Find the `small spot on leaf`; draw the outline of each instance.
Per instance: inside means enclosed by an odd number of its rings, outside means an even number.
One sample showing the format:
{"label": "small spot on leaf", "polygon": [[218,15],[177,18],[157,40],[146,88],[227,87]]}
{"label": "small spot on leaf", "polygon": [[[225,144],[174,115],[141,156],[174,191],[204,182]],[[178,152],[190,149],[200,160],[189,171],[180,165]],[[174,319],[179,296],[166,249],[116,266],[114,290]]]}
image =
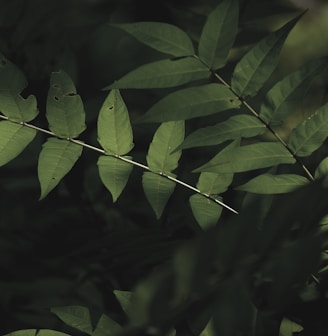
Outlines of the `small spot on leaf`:
{"label": "small spot on leaf", "polygon": [[1,59],[0,62],[0,66],[3,67],[7,65],[7,61],[5,59]]}
{"label": "small spot on leaf", "polygon": [[54,96],[54,100],[59,101],[60,100],[58,96]]}
{"label": "small spot on leaf", "polygon": [[110,110],[112,110],[114,107],[114,105],[112,105],[107,108]]}

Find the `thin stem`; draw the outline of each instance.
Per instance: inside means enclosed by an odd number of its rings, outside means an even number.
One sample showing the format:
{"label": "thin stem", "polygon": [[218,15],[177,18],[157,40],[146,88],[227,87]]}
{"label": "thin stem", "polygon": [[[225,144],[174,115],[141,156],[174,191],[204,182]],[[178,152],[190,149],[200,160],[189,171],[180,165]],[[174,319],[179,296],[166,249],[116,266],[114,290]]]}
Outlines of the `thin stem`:
{"label": "thin stem", "polygon": [[293,157],[299,165],[300,165],[307,176],[309,180],[314,181],[314,177],[309,170],[297,156],[293,152],[289,147],[285,140],[281,138],[281,137],[268,123],[264,121],[261,117],[254,109],[254,108],[249,105],[247,101],[246,101],[240,97],[226,81],[218,74],[215,71],[211,70],[212,74],[225,86],[234,94],[235,94],[244,105],[261,123],[265,125],[265,126],[268,130],[286,149]]}
{"label": "thin stem", "polygon": [[[67,138],[63,140],[65,140],[97,152],[103,155],[114,157],[120,160],[143,169],[154,174],[161,176],[194,192],[210,200],[228,210],[238,215],[238,212],[234,209],[223,202],[208,194],[202,192],[198,189],[182,181],[163,172],[157,172],[152,170],[147,166],[143,164],[130,159],[124,156],[119,155],[115,154],[111,154],[106,152],[102,149],[83,142],[83,141],[76,139],[71,138]],[[11,120],[7,117],[0,114],[0,118],[14,123],[19,124],[54,137],[60,138],[54,133],[50,131],[28,123],[24,122],[16,122]]]}

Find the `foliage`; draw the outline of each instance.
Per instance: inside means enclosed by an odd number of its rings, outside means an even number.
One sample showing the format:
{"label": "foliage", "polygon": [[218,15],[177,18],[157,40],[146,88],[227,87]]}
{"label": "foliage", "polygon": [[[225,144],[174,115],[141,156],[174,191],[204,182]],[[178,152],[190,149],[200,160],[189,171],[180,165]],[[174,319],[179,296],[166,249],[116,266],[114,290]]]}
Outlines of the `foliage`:
{"label": "foliage", "polygon": [[[230,56],[238,34],[240,5],[238,1],[223,0],[208,13],[197,40],[175,24],[158,22],[110,23],[112,29],[122,31],[159,53],[158,58],[129,71],[119,79],[104,85],[107,96],[103,98],[96,117],[88,115],[83,96],[78,94],[72,77],[64,70],[52,72],[47,97],[44,101],[46,121],[38,110],[37,95],[26,94],[27,81],[23,71],[0,53],[0,165],[14,170],[16,181],[24,177],[15,172],[15,164],[31,146],[36,160],[41,203],[47,207],[70,194],[83,214],[62,215],[66,225],[67,217],[78,226],[67,239],[68,252],[57,242],[60,253],[39,260],[40,269],[45,268],[52,276],[38,288],[17,282],[0,284],[10,295],[1,305],[15,305],[15,291],[29,297],[43,289],[41,302],[23,303],[22,308],[49,317],[50,324],[14,328],[4,331],[8,335],[88,335],[93,336],[118,335],[291,335],[295,332],[314,332],[306,326],[307,319],[294,307],[319,301],[326,279],[327,158],[326,145],[328,116],[326,103],[320,106],[291,131],[287,138],[281,135],[280,128],[297,109],[311,85],[320,76],[325,80],[328,73],[328,58],[322,57],[308,62],[293,72],[270,84],[282,49],[289,34],[304,14],[296,14],[279,28],[260,39],[238,58],[230,72]],[[134,117],[123,97],[127,89],[148,90],[157,98],[144,114]],[[47,301],[48,289],[52,287],[61,299]],[[91,217],[92,229],[83,227],[78,221]],[[66,271],[69,279],[55,279],[57,270]],[[137,142],[145,137],[144,129],[151,132],[142,149]],[[97,153],[97,164],[88,158]],[[104,189],[110,193],[113,207]]]}

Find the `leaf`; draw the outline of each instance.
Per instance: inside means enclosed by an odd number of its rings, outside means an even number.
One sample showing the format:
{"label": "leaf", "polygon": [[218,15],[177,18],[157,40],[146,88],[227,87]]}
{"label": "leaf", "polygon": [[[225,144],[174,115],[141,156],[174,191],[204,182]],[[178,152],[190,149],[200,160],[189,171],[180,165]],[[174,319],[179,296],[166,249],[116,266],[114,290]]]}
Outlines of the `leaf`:
{"label": "leaf", "polygon": [[110,192],[115,203],[116,201],[124,189],[126,185],[131,172],[133,167],[132,165],[126,162],[120,160],[116,158],[108,156],[100,156],[98,160],[98,165],[99,173],[101,180],[105,186]]}
{"label": "leaf", "polygon": [[113,292],[115,296],[119,302],[124,312],[128,315],[129,309],[130,311],[132,296],[133,298],[133,292],[129,291],[114,290]]}
{"label": "leaf", "polygon": [[241,97],[254,96],[261,89],[263,85],[273,72],[277,64],[282,47],[289,33],[301,16],[299,16],[290,21],[277,31],[270,34],[249,50],[237,64],[233,73],[231,85],[233,90]]}
{"label": "leaf", "polygon": [[175,26],[167,23],[159,22],[136,22],[138,23],[116,24],[111,24],[111,26],[121,29],[128,33],[143,43],[161,52],[169,54],[177,57],[186,56],[194,55],[194,48],[191,40],[187,34],[182,30]]}
{"label": "leaf", "polygon": [[172,121],[168,122],[162,123],[155,133],[149,148],[147,156],[147,163],[150,169],[154,171],[160,172],[164,172],[168,173],[174,170],[178,166],[178,162],[181,155],[181,151],[177,151],[172,154],[173,149],[177,147],[184,139],[184,121]]}
{"label": "leaf", "polygon": [[52,73],[47,100],[47,111],[46,115],[49,123],[50,130],[57,136],[63,138],[74,138],[80,135],[85,129],[85,113],[82,101],[80,97],[76,92],[74,84],[68,75],[64,71]]}
{"label": "leaf", "polygon": [[294,190],[298,187],[305,185],[308,181],[305,177],[294,174],[282,174],[278,175],[266,174],[262,174],[252,179],[246,183],[236,188],[236,190],[240,190],[260,194],[274,194],[287,193]]}
{"label": "leaf", "polygon": [[102,314],[93,333],[92,332],[92,336],[110,336],[115,335],[120,332],[122,328],[117,322],[113,320],[109,317],[103,314]]}
{"label": "leaf", "polygon": [[177,149],[182,149],[205,146],[216,145],[224,142],[228,140],[232,140],[240,137],[244,138],[248,138],[262,134],[266,132],[266,128],[264,124],[259,121],[256,117],[247,115],[237,115],[231,117],[225,121],[212,126],[205,127],[197,130],[189,135]]}
{"label": "leaf", "polygon": [[19,155],[34,138],[36,134],[35,130],[22,125],[13,123],[9,121],[1,121],[0,124],[0,166],[2,166],[9,162]]}
{"label": "leaf", "polygon": [[124,155],[130,151],[133,147],[133,135],[127,108],[120,94],[119,90],[112,90],[101,107],[98,119],[98,141],[108,154],[109,153],[120,155]]}
{"label": "leaf", "polygon": [[327,128],[328,126],[328,104],[326,104],[319,109],[311,116],[305,120],[293,130],[288,141],[288,145],[295,155],[300,156],[308,156],[320,147],[328,136]]}
{"label": "leaf", "polygon": [[15,331],[5,335],[3,336],[71,336],[68,334],[57,331],[48,329],[27,329],[25,330],[21,330]]}
{"label": "leaf", "polygon": [[0,91],[9,91],[13,94],[20,94],[27,85],[27,81],[22,71],[15,65],[4,57],[4,55],[0,52]]}
{"label": "leaf", "polygon": [[303,330],[303,327],[300,325],[286,318],[283,318],[283,319],[280,326],[279,336],[292,336],[295,334],[293,333],[299,332]]}
{"label": "leaf", "polygon": [[38,115],[37,102],[35,96],[31,95],[24,99],[20,94],[14,93],[10,91],[0,91],[0,111],[9,119],[16,122],[28,122],[34,119]]}
{"label": "leaf", "polygon": [[261,107],[260,115],[263,120],[268,123],[278,124],[288,116],[293,113],[296,107],[301,103],[302,99],[305,95],[307,90],[310,85],[312,79],[326,69],[328,64],[326,56],[322,58],[313,60],[303,65],[296,71],[284,78],[272,87],[267,94],[264,102]]}
{"label": "leaf", "polygon": [[146,197],[153,209],[156,215],[156,218],[159,219],[169,199],[173,192],[175,187],[175,183],[160,176],[156,174],[149,172],[145,172],[142,177],[142,183],[143,187]]}
{"label": "leaf", "polygon": [[194,194],[189,198],[189,202],[194,216],[200,226],[205,230],[206,230],[214,226],[218,221],[222,212],[222,208],[212,201],[199,194]]}
{"label": "leaf", "polygon": [[224,0],[217,6],[215,10],[211,12],[207,19],[202,31],[199,43],[199,57],[210,69],[218,69],[222,67],[226,64],[229,52],[234,42],[238,28],[238,18],[239,8],[237,0]]}
{"label": "leaf", "polygon": [[73,143],[68,141],[55,138],[49,138],[44,144],[39,156],[38,167],[38,176],[41,188],[41,194],[40,199],[42,199],[53,189],[54,189],[63,178],[72,168],[82,153],[82,146]]}
{"label": "leaf", "polygon": [[186,57],[184,58],[175,60],[167,59],[162,60],[143,65],[134,70],[133,70],[111,85],[104,88],[104,90],[112,88],[134,88],[138,89],[151,88],[166,88],[173,87],[188,83],[195,80],[209,78],[210,74],[209,69],[198,60],[192,57]]}
{"label": "leaf", "polygon": [[253,144],[242,146],[215,156],[214,158],[204,165],[194,170],[194,172],[203,172],[203,171],[219,173],[234,172],[243,172],[251,170],[273,166],[284,163],[294,163],[295,161],[294,157],[279,143],[265,142],[261,142]]}
{"label": "leaf", "polygon": [[51,308],[51,312],[53,313],[61,320],[67,325],[72,327],[89,335],[91,335],[93,330],[91,322],[90,314],[88,308],[80,306],[66,306],[64,307],[57,307]]}
{"label": "leaf", "polygon": [[204,116],[239,107],[241,103],[231,91],[226,87],[220,84],[208,84],[200,86],[192,87],[176,91],[168,95],[152,106],[140,120],[142,122],[160,122],[180,120],[184,120]]}
{"label": "leaf", "polygon": [[[222,193],[226,191],[228,187],[232,182],[233,178],[233,173],[226,173],[220,174],[208,172],[204,172],[200,174],[199,179],[197,183],[197,187],[200,191],[209,195],[214,195]],[[230,148],[232,148],[231,146],[230,144]]]}

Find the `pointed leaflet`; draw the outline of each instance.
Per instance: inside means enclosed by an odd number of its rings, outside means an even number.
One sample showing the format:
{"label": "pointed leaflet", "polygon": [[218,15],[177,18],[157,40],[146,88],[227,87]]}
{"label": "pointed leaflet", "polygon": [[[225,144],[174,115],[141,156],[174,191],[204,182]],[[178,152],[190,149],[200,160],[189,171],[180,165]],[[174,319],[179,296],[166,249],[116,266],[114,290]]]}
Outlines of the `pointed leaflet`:
{"label": "pointed leaflet", "polygon": [[218,69],[222,67],[226,64],[229,52],[234,42],[238,27],[238,17],[239,9],[237,0],[224,0],[218,5],[214,11],[210,13],[203,28],[199,43],[199,57],[210,69]]}
{"label": "pointed leaflet", "polygon": [[[195,218],[200,226],[205,230],[216,224],[220,216],[222,211],[222,207],[210,200],[198,194],[196,194],[191,196],[189,200],[192,211]],[[202,172],[199,177],[197,184],[197,188],[203,193],[213,196],[225,192],[230,184],[232,183],[233,177],[233,173],[229,173],[219,174],[208,172]],[[236,140],[222,150],[222,154],[223,153],[232,149],[240,145],[240,140]]]}
{"label": "pointed leaflet", "polygon": [[109,336],[118,334],[122,329],[122,328],[117,322],[113,320],[109,317],[103,314],[100,318],[94,331],[91,336]]}
{"label": "pointed leaflet", "polygon": [[116,201],[122,192],[126,185],[131,172],[133,167],[130,163],[125,162],[113,157],[107,156],[100,156],[98,160],[98,165],[99,173],[101,180],[105,186],[112,194],[113,202],[117,202]]}
{"label": "pointed leaflet", "polygon": [[272,33],[263,39],[251,49],[243,57],[237,64],[233,73],[231,85],[233,90],[241,97],[253,96],[261,89],[263,85],[273,72],[277,64],[282,47],[289,33],[300,17],[300,15],[286,24],[281,28],[275,32]]}
{"label": "pointed leaflet", "polygon": [[210,73],[207,67],[198,60],[192,57],[187,57],[175,60],[167,59],[158,61],[143,65],[134,70],[133,70],[111,85],[104,88],[104,89],[117,88],[134,88],[138,89],[151,88],[165,88],[178,86],[196,80],[209,78]]}
{"label": "pointed leaflet", "polygon": [[184,120],[204,116],[239,107],[241,103],[239,99],[226,87],[220,84],[209,84],[201,86],[192,87],[176,91],[168,95],[152,106],[140,120],[142,122],[159,122],[179,120]]}
{"label": "pointed leaflet", "polygon": [[210,200],[199,194],[194,194],[189,198],[189,202],[194,216],[199,225],[205,230],[206,230],[214,226],[218,221],[221,215],[222,211],[222,207]]}
{"label": "pointed leaflet", "polygon": [[0,112],[4,114],[9,119],[16,122],[28,122],[34,119],[38,115],[37,103],[36,99],[34,95],[30,95],[29,97],[25,99],[19,94],[8,91],[0,91]]}
{"label": "pointed leaflet", "polygon": [[288,145],[296,156],[307,156],[319,148],[328,136],[328,103],[319,109],[314,114],[299,125],[294,129],[289,138]]}
{"label": "pointed leaflet", "polygon": [[301,103],[304,96],[311,83],[311,80],[317,75],[323,72],[328,67],[328,60],[327,56],[322,58],[313,60],[307,63],[291,74],[287,76],[272,87],[267,94],[264,102],[261,107],[260,115],[263,120],[268,123],[279,123],[295,111],[295,108]]}
{"label": "pointed leaflet", "polygon": [[177,149],[181,149],[205,146],[216,145],[228,140],[232,140],[239,137],[248,138],[262,134],[266,132],[266,127],[256,117],[248,115],[237,115],[232,117],[227,120],[217,124],[213,126],[210,126],[199,129],[187,136],[183,143]]}
{"label": "pointed leaflet", "polygon": [[9,162],[19,155],[34,138],[37,132],[34,129],[28,128],[22,125],[13,123],[9,121],[1,121],[0,124],[0,166],[2,166]]}
{"label": "pointed leaflet", "polygon": [[4,55],[0,53],[0,91],[9,91],[13,94],[17,94],[21,93],[23,89],[27,86],[27,82],[23,73],[18,67],[4,57]]}
{"label": "pointed leaflet", "polygon": [[40,199],[43,199],[62,179],[72,168],[82,153],[82,146],[73,143],[68,141],[55,138],[49,138],[43,145],[43,147],[39,156],[38,167],[38,176],[41,188],[41,194]]}
{"label": "pointed leaflet", "polygon": [[119,302],[123,311],[128,315],[129,309],[130,311],[132,296],[133,298],[133,292],[129,291],[115,290],[113,292],[115,296]]}
{"label": "pointed leaflet", "polygon": [[[176,121],[174,122],[167,122],[162,124],[155,133],[147,154],[147,163],[151,171],[169,174],[177,167],[181,154],[181,150],[172,154],[172,150],[180,144],[184,137],[184,121]],[[143,188],[147,198],[155,212],[158,219],[160,217],[165,206],[175,187],[175,183],[166,179],[161,176],[147,172],[143,176]]]}
{"label": "pointed leaflet", "polygon": [[65,333],[53,330],[47,329],[28,329],[24,330],[21,330],[15,331],[5,335],[3,336],[70,336],[70,335]]}
{"label": "pointed leaflet", "polygon": [[93,330],[91,322],[90,314],[88,308],[80,306],[67,306],[65,307],[57,307],[51,308],[51,312],[55,314],[55,315],[67,325],[72,327],[89,335],[91,335]]}
{"label": "pointed leaflet", "polygon": [[106,99],[101,108],[98,119],[98,141],[107,153],[119,155],[123,155],[129,152],[133,147],[133,135],[127,108],[120,94],[119,90],[112,90]]}
{"label": "pointed leaflet", "polygon": [[191,40],[187,34],[176,26],[170,24],[158,22],[136,22],[138,23],[116,24],[111,24],[111,26],[116,27],[125,31],[133,36],[141,42],[161,52],[177,57],[194,55],[194,48]]}
{"label": "pointed leaflet", "polygon": [[309,182],[306,178],[302,176],[294,174],[282,174],[278,175],[266,174],[262,174],[252,179],[246,183],[236,188],[236,190],[240,190],[260,194],[277,194],[286,193],[290,192],[294,190],[298,187],[302,186]]}
{"label": "pointed leaflet", "polygon": [[46,115],[49,123],[50,130],[55,133],[56,136],[63,138],[74,138],[81,134],[85,128],[85,113],[82,101],[80,97],[76,92],[74,84],[68,75],[64,71],[52,73],[47,100],[47,111]]}
{"label": "pointed leaflet", "polygon": [[204,165],[194,170],[194,172],[203,172],[203,171],[220,173],[233,172],[242,172],[262,168],[269,167],[284,163],[294,163],[295,161],[294,157],[279,143],[265,142],[261,142],[253,144],[242,146],[215,156],[214,158]]}

